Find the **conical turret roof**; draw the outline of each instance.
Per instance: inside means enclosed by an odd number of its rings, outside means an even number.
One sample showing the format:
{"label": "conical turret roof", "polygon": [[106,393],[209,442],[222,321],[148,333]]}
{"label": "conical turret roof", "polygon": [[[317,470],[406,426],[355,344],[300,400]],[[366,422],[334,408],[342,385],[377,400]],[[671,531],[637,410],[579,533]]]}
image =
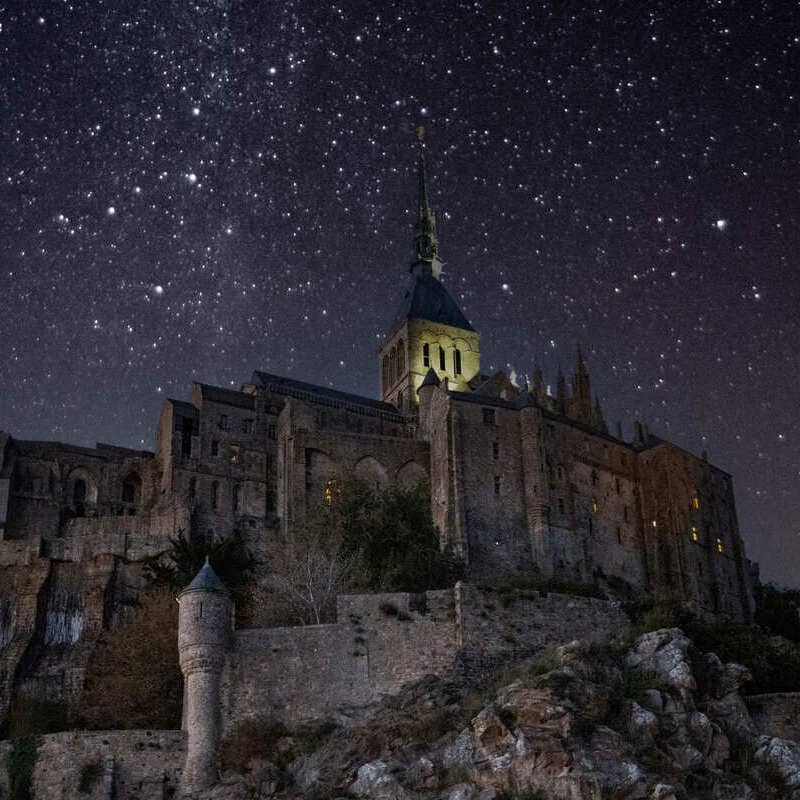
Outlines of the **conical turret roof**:
{"label": "conical turret roof", "polygon": [[194,578],[181,594],[192,591],[206,591],[227,593],[227,590],[211,566],[207,555],[205,562]]}

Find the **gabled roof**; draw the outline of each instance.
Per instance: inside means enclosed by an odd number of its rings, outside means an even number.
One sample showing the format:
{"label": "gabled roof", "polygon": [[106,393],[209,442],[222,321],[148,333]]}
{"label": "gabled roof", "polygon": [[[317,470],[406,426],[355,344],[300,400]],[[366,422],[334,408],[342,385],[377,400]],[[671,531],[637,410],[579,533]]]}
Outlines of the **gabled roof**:
{"label": "gabled roof", "polygon": [[253,374],[251,382],[280,394],[292,396],[294,392],[301,392],[306,393],[339,403],[345,403],[369,407],[378,410],[398,414],[397,408],[391,404],[357,395],[265,372],[257,369]]}
{"label": "gabled roof", "polygon": [[408,318],[419,318],[470,331],[475,331],[471,325],[441,282],[432,275],[423,272],[414,276],[406,292],[400,309],[392,327],[394,329]]}

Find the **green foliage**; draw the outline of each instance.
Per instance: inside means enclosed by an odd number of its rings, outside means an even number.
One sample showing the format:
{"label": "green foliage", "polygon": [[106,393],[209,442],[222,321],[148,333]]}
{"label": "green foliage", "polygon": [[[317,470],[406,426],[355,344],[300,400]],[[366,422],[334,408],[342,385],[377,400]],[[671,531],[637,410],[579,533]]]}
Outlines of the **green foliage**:
{"label": "green foliage", "polygon": [[752,672],[753,680],[744,687],[746,693],[756,693],[800,691],[800,646],[794,643],[774,638],[756,624],[709,623],[687,616],[682,622],[682,627],[701,652],[715,652],[722,661],[741,663]]}
{"label": "green foliage", "polygon": [[639,636],[645,633],[665,628],[670,628],[675,627],[678,621],[674,609],[658,605],[643,611],[635,623],[633,629],[634,636]]}
{"label": "green foliage", "polygon": [[605,595],[599,585],[590,583],[584,583],[551,577],[547,578],[540,576],[527,574],[510,576],[502,578],[491,586],[482,588],[495,589],[502,598],[505,606],[509,605],[514,599],[508,596],[520,592],[531,591],[562,594],[602,599]]}
{"label": "green foliage", "polygon": [[90,762],[82,765],[79,775],[78,791],[83,794],[90,794],[94,786],[102,774],[102,765],[98,762]]}
{"label": "green foliage", "polygon": [[170,547],[166,552],[145,560],[145,575],[155,586],[164,586],[175,592],[179,592],[189,584],[203,565],[207,556],[213,568],[236,602],[241,599],[241,595],[252,574],[254,562],[252,555],[246,545],[244,534],[237,530],[228,539],[216,538],[211,541],[199,538],[187,537],[183,529],[179,529],[176,537],[169,539]]}
{"label": "green foliage", "polygon": [[432,520],[429,492],[423,483],[412,489],[393,487],[382,490],[370,490],[363,486],[353,484],[344,488],[330,508],[325,507],[318,512],[328,528],[341,535],[343,553],[355,559],[358,565],[352,574],[360,577],[353,580],[352,590],[422,592],[429,589],[445,588],[454,584],[462,575],[462,565],[455,559],[440,551],[438,532]]}
{"label": "green foliage", "polygon": [[68,730],[73,727],[67,708],[63,702],[49,701],[21,695],[16,695],[12,701],[8,716],[7,729],[8,738],[21,738],[47,734]]}
{"label": "green foliage", "polygon": [[7,766],[10,794],[10,800],[33,800],[32,783],[33,773],[38,756],[38,750],[41,742],[38,736],[24,736],[12,740],[10,749],[7,758]]}
{"label": "green foliage", "polygon": [[756,603],[755,622],[771,633],[781,636],[794,642],[800,643],[800,590],[782,590],[770,585],[760,585],[756,591]]}

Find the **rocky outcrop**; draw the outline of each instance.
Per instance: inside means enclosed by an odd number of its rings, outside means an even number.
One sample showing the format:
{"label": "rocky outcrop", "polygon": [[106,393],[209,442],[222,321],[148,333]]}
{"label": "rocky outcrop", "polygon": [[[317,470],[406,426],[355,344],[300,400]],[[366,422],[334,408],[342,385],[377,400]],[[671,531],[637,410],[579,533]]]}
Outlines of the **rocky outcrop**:
{"label": "rocky outcrop", "polygon": [[268,789],[284,797],[352,796],[366,800],[491,800],[502,797],[525,797],[554,800],[800,800],[800,743],[759,734],[738,691],[750,675],[739,665],[722,663],[714,654],[698,654],[680,629],[664,629],[640,636],[626,651],[578,642],[551,649],[516,665],[481,694],[461,683],[430,677],[406,687],[398,696],[386,700],[368,718],[332,732],[315,751],[300,755],[280,769],[273,764],[256,764],[248,774],[225,773],[222,782],[202,797],[229,800],[241,796],[244,787]]}

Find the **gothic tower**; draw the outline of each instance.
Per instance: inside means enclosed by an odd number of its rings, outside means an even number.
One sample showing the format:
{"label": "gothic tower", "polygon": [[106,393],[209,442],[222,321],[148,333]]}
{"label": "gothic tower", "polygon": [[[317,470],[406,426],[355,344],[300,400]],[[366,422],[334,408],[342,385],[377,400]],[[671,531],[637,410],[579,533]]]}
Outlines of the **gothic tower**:
{"label": "gothic tower", "polygon": [[439,259],[435,217],[429,205],[423,144],[421,138],[417,167],[417,206],[412,257],[409,269],[411,279],[402,305],[380,350],[381,398],[405,410],[412,410],[417,404],[417,392],[429,369],[433,368],[440,380],[447,378],[449,388],[462,391],[468,389],[468,381],[478,374],[480,367],[479,336],[440,281],[441,265]]}

